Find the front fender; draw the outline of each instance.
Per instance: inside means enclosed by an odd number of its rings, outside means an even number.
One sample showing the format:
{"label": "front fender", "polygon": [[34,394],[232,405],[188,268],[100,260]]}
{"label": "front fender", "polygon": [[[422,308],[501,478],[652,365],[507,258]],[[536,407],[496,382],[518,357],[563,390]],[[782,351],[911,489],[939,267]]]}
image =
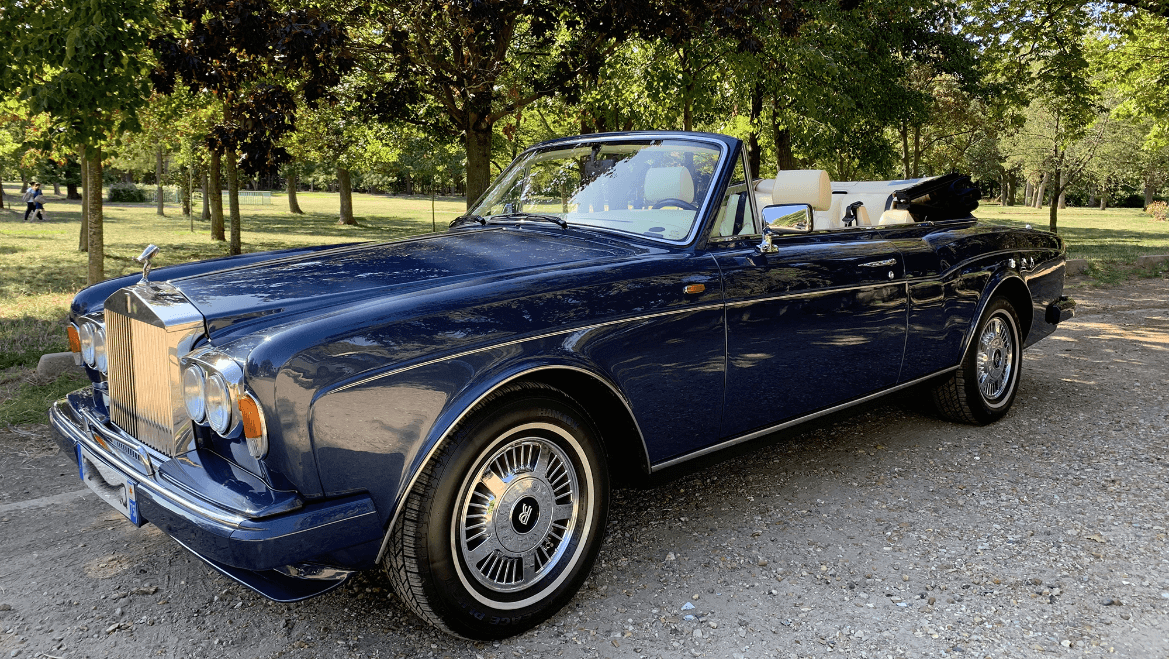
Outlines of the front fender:
{"label": "front fender", "polygon": [[519,344],[507,344],[400,369],[341,386],[317,396],[309,412],[309,428],[320,479],[326,497],[366,491],[374,501],[383,524],[389,526],[424,466],[459,422],[484,398],[512,380],[550,369],[573,370],[593,378],[616,393],[618,389],[601,367],[584,356],[565,349],[563,336],[533,340],[521,350]]}

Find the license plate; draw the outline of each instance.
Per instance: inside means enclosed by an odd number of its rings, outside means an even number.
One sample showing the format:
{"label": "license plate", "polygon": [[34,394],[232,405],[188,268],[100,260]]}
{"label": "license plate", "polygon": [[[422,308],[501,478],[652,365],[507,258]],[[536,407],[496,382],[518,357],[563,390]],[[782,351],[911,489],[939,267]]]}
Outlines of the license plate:
{"label": "license plate", "polygon": [[138,510],[136,498],[137,483],[117,470],[110,468],[96,458],[79,443],[77,448],[80,477],[87,487],[130,520],[136,526],[142,525]]}

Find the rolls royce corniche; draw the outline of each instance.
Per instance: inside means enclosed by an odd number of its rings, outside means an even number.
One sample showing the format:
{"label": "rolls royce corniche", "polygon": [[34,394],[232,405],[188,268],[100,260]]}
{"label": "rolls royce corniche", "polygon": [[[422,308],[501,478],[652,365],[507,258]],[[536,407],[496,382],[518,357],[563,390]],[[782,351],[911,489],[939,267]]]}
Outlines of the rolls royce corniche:
{"label": "rolls royce corniche", "polygon": [[587,577],[602,542],[611,487],[648,481],[661,471],[906,387],[924,387],[946,419],[984,425],[1007,414],[1018,389],[1023,352],[1073,314],[1075,304],[1064,295],[1065,246],[1053,233],[980,223],[973,215],[979,196],[967,177],[956,174],[915,181],[832,183],[825,171],[783,171],[774,179],[754,180],[740,139],[705,133],[641,132],[585,135],[544,142],[521,153],[476,203],[444,232],[395,241],[293,249],[150,269],[153,246],[142,254],[143,274],[106,281],[79,292],[70,307],[69,342],[93,383],[52,405],[49,419],[87,486],[136,525],[152,523],[218,571],[276,601],[296,601],[337,588],[355,571],[380,568],[408,608],[447,633],[482,639],[510,636],[538,624],[568,602]]}

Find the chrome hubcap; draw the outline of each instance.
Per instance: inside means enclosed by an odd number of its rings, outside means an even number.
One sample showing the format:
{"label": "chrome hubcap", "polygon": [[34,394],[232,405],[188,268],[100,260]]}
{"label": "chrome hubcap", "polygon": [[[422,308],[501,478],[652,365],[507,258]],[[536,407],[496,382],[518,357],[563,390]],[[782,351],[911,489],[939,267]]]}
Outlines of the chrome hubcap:
{"label": "chrome hubcap", "polygon": [[544,438],[528,436],[514,439],[492,454],[464,490],[460,500],[457,528],[459,551],[471,575],[483,586],[495,592],[515,592],[536,583],[552,570],[570,543],[580,503],[580,493],[577,475],[567,455],[557,446]]}
{"label": "chrome hubcap", "polygon": [[976,359],[978,387],[985,400],[994,401],[1003,395],[1010,385],[1013,376],[1014,358],[1014,339],[1009,325],[1003,318],[996,316],[989,321],[980,337]]}

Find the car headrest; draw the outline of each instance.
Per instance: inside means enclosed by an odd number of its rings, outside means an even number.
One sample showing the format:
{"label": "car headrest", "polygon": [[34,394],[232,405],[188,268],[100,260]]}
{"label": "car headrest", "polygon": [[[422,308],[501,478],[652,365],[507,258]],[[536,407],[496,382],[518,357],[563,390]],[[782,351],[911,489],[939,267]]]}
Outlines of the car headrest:
{"label": "car headrest", "polygon": [[651,168],[647,171],[644,189],[644,197],[647,202],[652,203],[666,199],[677,199],[689,203],[693,202],[694,192],[694,186],[692,178],[686,167],[674,167]]}
{"label": "car headrest", "polygon": [[829,209],[832,203],[832,191],[830,179],[827,172],[823,170],[783,170],[773,179],[766,179],[759,182],[755,188],[758,193],[771,194],[771,204],[808,204],[814,210],[824,211]]}
{"label": "car headrest", "polygon": [[856,209],[856,218],[857,216],[856,226],[872,226],[871,220],[868,211],[863,204]]}

